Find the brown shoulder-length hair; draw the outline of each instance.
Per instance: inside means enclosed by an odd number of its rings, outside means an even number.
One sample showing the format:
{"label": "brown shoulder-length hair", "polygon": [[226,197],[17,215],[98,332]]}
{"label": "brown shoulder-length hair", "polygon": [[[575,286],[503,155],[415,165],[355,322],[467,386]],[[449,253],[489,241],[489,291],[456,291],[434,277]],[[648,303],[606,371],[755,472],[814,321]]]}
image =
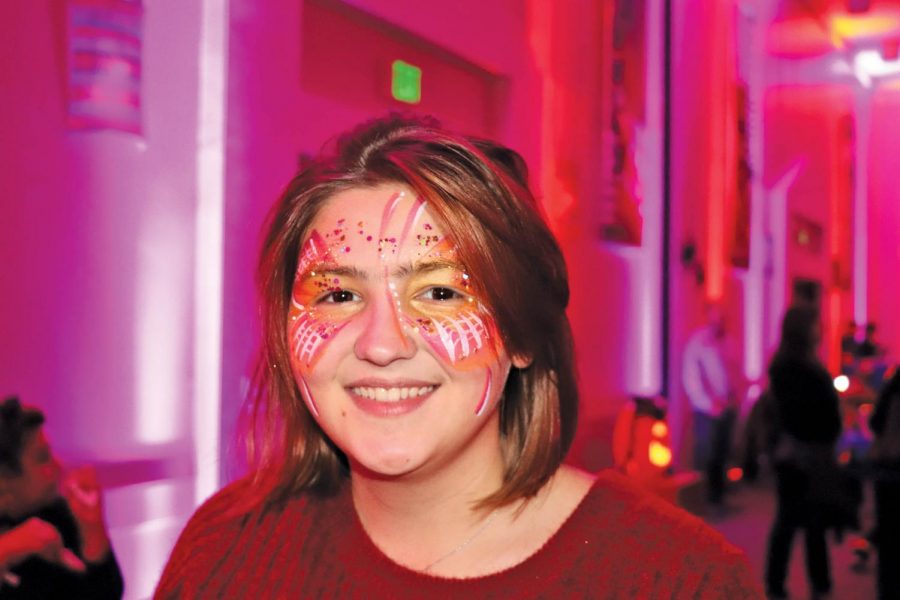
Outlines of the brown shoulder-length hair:
{"label": "brown shoulder-length hair", "polygon": [[262,344],[247,416],[248,452],[256,470],[256,501],[271,503],[282,501],[300,492],[333,493],[348,474],[346,456],[329,440],[306,409],[290,367],[287,326],[290,298],[300,247],[315,216],[328,199],[340,191],[391,182],[406,185],[422,198],[453,240],[480,298],[494,317],[507,354],[531,359],[527,369],[512,368],[500,404],[500,432],[505,469],[502,487],[480,503],[482,507],[498,506],[535,495],[559,467],[575,434],[578,402],[570,327],[565,311],[570,296],[563,256],[528,186],[524,160],[515,152],[493,142],[466,137],[444,130],[434,119],[393,115],[364,124],[339,138],[333,148],[305,165],[288,185],[270,215],[257,273],[262,319]]}

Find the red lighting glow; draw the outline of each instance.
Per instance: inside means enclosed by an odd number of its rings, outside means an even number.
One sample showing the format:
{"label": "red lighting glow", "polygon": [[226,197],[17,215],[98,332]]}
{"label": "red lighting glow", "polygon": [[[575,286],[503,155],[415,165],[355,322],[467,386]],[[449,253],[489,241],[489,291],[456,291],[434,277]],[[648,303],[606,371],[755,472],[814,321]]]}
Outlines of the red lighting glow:
{"label": "red lighting glow", "polygon": [[651,432],[654,437],[662,438],[668,434],[668,428],[667,424],[663,421],[656,421],[651,428]]}
{"label": "red lighting glow", "polygon": [[884,60],[897,60],[900,56],[900,38],[892,38],[886,39],[882,42],[882,55]]}
{"label": "red lighting glow", "polygon": [[672,458],[672,452],[668,447],[656,440],[652,440],[649,445],[648,452],[648,457],[651,464],[660,468],[666,468],[671,464]]}
{"label": "red lighting glow", "polygon": [[843,47],[843,42],[864,37],[874,37],[883,36],[897,31],[900,27],[900,20],[896,15],[890,14],[874,14],[858,15],[836,14],[831,17],[830,24],[831,35],[836,47]]}
{"label": "red lighting glow", "polygon": [[732,467],[727,470],[726,475],[727,479],[731,482],[737,482],[741,480],[743,476],[743,472],[742,468],[738,467]]}

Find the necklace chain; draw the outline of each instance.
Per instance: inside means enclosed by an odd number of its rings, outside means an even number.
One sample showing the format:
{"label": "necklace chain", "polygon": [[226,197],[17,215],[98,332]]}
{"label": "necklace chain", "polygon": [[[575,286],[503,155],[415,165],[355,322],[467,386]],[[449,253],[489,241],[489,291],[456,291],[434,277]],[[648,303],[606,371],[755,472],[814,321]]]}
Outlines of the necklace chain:
{"label": "necklace chain", "polygon": [[428,572],[435,566],[445,560],[459,553],[467,547],[485,531],[497,514],[497,509],[494,509],[485,519],[476,531],[469,537],[457,546],[448,552],[421,569],[422,572]]}

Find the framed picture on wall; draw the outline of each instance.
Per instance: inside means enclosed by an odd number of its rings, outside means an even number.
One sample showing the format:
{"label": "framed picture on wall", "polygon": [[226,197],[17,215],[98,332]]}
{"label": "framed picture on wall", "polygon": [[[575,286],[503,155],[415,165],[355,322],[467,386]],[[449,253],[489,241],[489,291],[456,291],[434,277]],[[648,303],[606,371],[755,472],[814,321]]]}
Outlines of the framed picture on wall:
{"label": "framed picture on wall", "polygon": [[835,200],[833,233],[837,243],[833,245],[832,263],[833,275],[833,284],[840,289],[846,291],[852,289],[852,210],[856,171],[855,157],[856,155],[855,126],[853,118],[850,114],[845,114],[838,120],[837,131],[837,167],[835,171],[837,194]]}
{"label": "framed picture on wall", "polygon": [[137,134],[142,133],[141,96],[142,64],[142,35],[144,11],[141,0],[67,0],[67,127],[71,130],[114,130]]}
{"label": "framed picture on wall", "polygon": [[643,222],[641,211],[641,179],[636,160],[635,129],[644,123],[646,108],[645,98],[646,54],[645,48],[646,8],[645,0],[616,0],[611,6],[611,42],[608,53],[609,59],[604,65],[609,84],[608,127],[604,134],[608,159],[604,164],[604,181],[600,201],[600,236],[603,240],[641,246]]}
{"label": "framed picture on wall", "polygon": [[731,262],[734,267],[745,269],[749,267],[750,255],[750,234],[751,188],[753,171],[750,159],[747,124],[748,120],[748,89],[745,83],[740,82],[735,88],[736,102],[735,120],[736,180],[735,200],[733,226],[733,239],[731,251]]}

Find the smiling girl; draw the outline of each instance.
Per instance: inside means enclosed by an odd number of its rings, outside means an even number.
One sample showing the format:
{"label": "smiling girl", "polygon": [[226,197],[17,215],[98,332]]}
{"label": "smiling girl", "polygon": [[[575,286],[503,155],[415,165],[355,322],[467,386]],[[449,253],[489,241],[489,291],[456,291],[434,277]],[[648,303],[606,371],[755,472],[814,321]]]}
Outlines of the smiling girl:
{"label": "smiling girl", "polygon": [[307,166],[291,181],[272,214],[259,268],[264,338],[253,401],[249,443],[258,465],[251,475],[227,487],[201,507],[183,532],[160,582],[156,597],[339,597],[394,598],[451,597],[757,597],[742,555],[699,521],[638,492],[611,473],[595,477],[562,464],[576,427],[577,395],[569,324],[565,312],[569,294],[564,260],[529,189],[523,159],[503,146],[450,133],[431,120],[392,117],[367,124],[338,140],[336,148]]}

